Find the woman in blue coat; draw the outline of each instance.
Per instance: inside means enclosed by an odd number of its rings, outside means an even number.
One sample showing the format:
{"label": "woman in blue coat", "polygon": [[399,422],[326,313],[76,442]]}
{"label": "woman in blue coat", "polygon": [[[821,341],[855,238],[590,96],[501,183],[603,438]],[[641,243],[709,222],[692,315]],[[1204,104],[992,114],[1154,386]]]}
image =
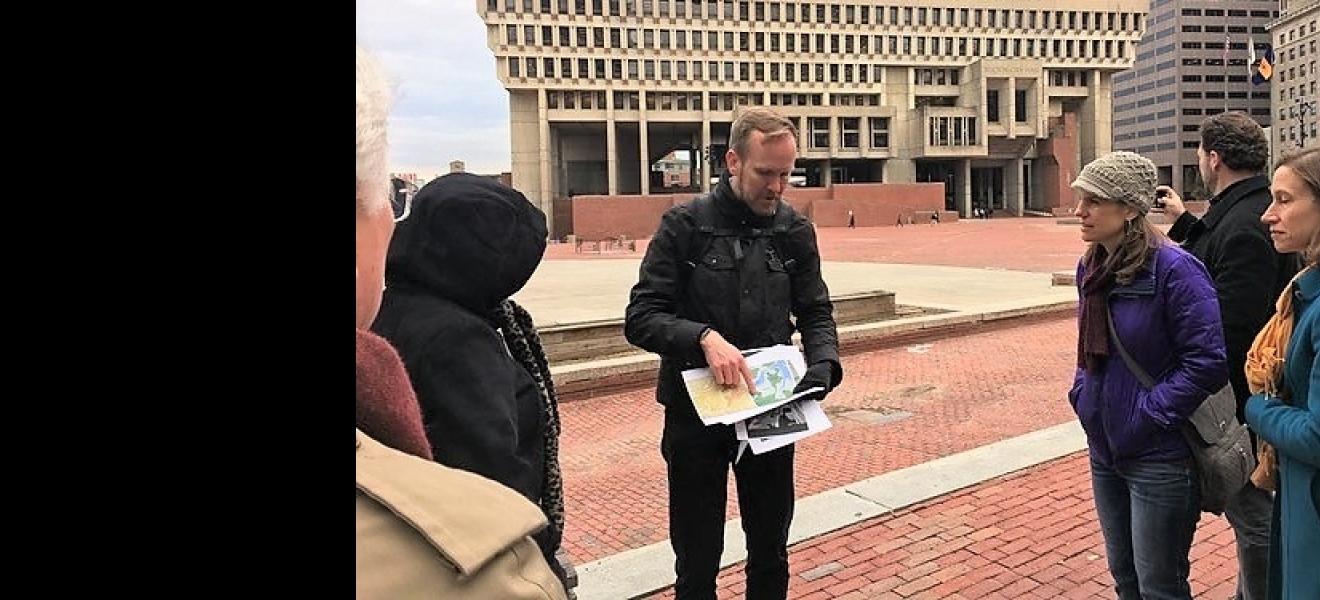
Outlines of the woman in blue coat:
{"label": "woman in blue coat", "polygon": [[1282,375],[1286,399],[1267,393],[1254,394],[1246,404],[1245,415],[1249,426],[1276,450],[1279,488],[1276,493],[1268,596],[1288,600],[1320,598],[1320,371],[1316,358],[1320,348],[1320,303],[1320,271],[1316,267],[1320,247],[1320,148],[1314,148],[1282,160],[1275,172],[1271,188],[1273,201],[1261,218],[1267,224],[1276,250],[1282,253],[1301,252],[1306,265],[1280,301],[1281,311],[1277,318],[1294,320],[1294,328],[1287,343]]}
{"label": "woman in blue coat", "polygon": [[[1086,434],[1091,462],[1093,491],[1110,569],[1119,599],[1191,598],[1189,552],[1199,513],[1199,479],[1180,427],[1207,396],[1227,383],[1226,357],[1216,290],[1203,264],[1170,242],[1144,218],[1153,200],[1157,180],[1156,169],[1149,159],[1127,152],[1113,152],[1086,165],[1072,185],[1078,192],[1082,239],[1091,243],[1076,272],[1080,295],[1078,369],[1069,398]],[[1114,332],[1134,361],[1155,380],[1148,390],[1128,366],[1111,338],[1109,317],[1111,313]]]}

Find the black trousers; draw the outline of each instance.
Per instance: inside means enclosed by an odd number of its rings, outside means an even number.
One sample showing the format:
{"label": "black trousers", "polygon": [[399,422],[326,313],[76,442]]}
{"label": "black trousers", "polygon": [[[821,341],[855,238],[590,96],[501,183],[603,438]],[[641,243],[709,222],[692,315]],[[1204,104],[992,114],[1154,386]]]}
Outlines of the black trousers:
{"label": "black trousers", "polygon": [[[676,595],[678,600],[713,600],[716,596],[716,582],[723,545],[728,471],[738,447],[733,427],[725,425],[704,426],[691,410],[684,411],[667,409],[661,449],[667,464],[671,544],[676,556]],[[755,455],[748,449],[733,468],[748,555],[746,566],[746,597],[750,600],[782,600],[787,596],[788,576],[787,539],[794,508],[793,449],[791,445],[762,455]]]}

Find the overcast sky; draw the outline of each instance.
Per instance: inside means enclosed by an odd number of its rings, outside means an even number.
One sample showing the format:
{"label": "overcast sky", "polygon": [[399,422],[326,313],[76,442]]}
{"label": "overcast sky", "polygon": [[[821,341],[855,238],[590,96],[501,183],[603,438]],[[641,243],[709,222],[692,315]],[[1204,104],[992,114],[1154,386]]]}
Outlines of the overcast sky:
{"label": "overcast sky", "polygon": [[486,44],[485,26],[477,14],[475,0],[357,0],[356,42],[377,55],[396,82],[395,102],[390,123],[391,171],[416,172],[425,177],[448,171],[449,160],[464,160],[469,172],[494,173],[510,170],[510,156],[507,93],[497,80],[493,56]]}

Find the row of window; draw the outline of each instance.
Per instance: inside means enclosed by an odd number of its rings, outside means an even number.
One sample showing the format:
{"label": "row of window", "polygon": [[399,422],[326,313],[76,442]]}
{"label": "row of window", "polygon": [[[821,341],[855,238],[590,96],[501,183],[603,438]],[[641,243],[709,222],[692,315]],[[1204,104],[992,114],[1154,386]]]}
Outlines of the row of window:
{"label": "row of window", "polygon": [[[1181,47],[1185,50],[1223,50],[1227,44],[1228,49],[1233,50],[1246,50],[1248,46],[1246,42],[1233,42],[1229,43],[1212,41],[1213,42],[1182,42]],[[1258,54],[1262,54],[1267,46],[1263,44],[1256,44],[1256,49]]]}
{"label": "row of window", "polygon": [[[1225,98],[1224,92],[1220,91],[1186,91],[1182,92],[1182,99],[1221,99]],[[1240,91],[1231,91],[1226,96],[1231,99],[1245,99],[1249,97],[1248,92]]]}
{"label": "row of window", "polygon": [[[1185,116],[1198,116],[1203,115],[1210,116],[1224,112],[1222,107],[1214,108],[1184,108],[1181,113]],[[1248,112],[1253,115],[1263,116],[1269,114],[1269,109],[1256,107],[1249,110],[1245,108],[1234,109],[1242,112]]]}
{"label": "row of window", "polygon": [[[1303,23],[1299,27],[1291,28],[1285,32],[1280,32],[1277,41],[1277,46],[1282,44],[1294,41],[1300,36],[1306,35],[1308,31],[1308,24]],[[1313,34],[1317,33],[1317,21],[1313,20],[1309,22],[1309,33]]]}
{"label": "row of window", "polygon": [[1182,81],[1190,83],[1195,82],[1223,82],[1227,79],[1228,82],[1244,83],[1249,80],[1247,75],[1230,75],[1226,77],[1221,74],[1198,75],[1197,74],[1182,75]]}
{"label": "row of window", "polygon": [[1314,121],[1309,124],[1309,134],[1295,125],[1278,129],[1279,134],[1278,138],[1280,142],[1287,141],[1298,141],[1300,146],[1301,139],[1299,135],[1299,132],[1307,136],[1308,139],[1313,141],[1317,139],[1318,128]]}
{"label": "row of window", "polygon": [[554,78],[609,79],[619,81],[635,80],[748,82],[753,81],[821,83],[881,83],[885,65],[822,63],[753,63],[738,61],[703,61],[635,59],[611,59],[511,57],[506,60],[507,72],[510,78]]}
{"label": "row of window", "polygon": [[[988,122],[995,123],[1000,122],[1000,101],[999,90],[990,89],[986,91],[986,96],[985,103]],[[1026,123],[1028,110],[1027,90],[1019,89],[1015,91],[1014,103],[1015,121],[1021,123]]]}
{"label": "row of window", "polygon": [[[1227,10],[1227,17],[1244,17],[1269,18],[1278,16],[1278,11],[1260,10],[1233,10]],[[1181,16],[1225,17],[1225,10],[1221,9],[1207,9],[1185,8],[1181,10]]]}
{"label": "row of window", "polygon": [[[1291,67],[1286,70],[1282,69],[1278,69],[1277,73],[1279,82],[1282,83],[1287,81],[1294,80],[1299,77],[1305,78],[1308,71],[1308,67],[1307,63],[1303,63],[1295,67]],[[1309,64],[1309,69],[1313,76],[1316,74],[1316,61],[1312,60]]]}
{"label": "row of window", "polygon": [[916,69],[916,83],[919,85],[959,85],[961,69]]}
{"label": "row of window", "polygon": [[1118,58],[1127,56],[1127,42],[1122,40],[1051,40],[1008,38],[974,38],[960,37],[746,32],[689,30],[517,25],[505,25],[505,45],[537,46],[571,48],[646,49],[710,50],[834,54],[861,54],[882,53],[897,54],[928,53],[964,56],[981,56],[982,46],[988,56],[1010,56]]}
{"label": "row of window", "polygon": [[1309,83],[1303,82],[1299,85],[1295,86],[1290,86],[1281,92],[1280,98],[1290,100],[1297,98],[1302,98],[1303,100],[1320,98],[1317,94],[1317,82],[1313,78]]}
{"label": "row of window", "polygon": [[[806,119],[808,147],[813,150],[829,150],[831,137],[829,117],[809,117]],[[862,135],[860,129],[861,117],[839,117],[838,145],[839,149],[861,149],[860,142]],[[887,149],[889,145],[889,117],[867,117],[869,128],[869,149]]]}
{"label": "row of window", "polygon": [[1267,32],[1264,26],[1252,26],[1249,30],[1247,26],[1202,25],[1183,25],[1181,31],[1185,33],[1245,33],[1262,34]]}
{"label": "row of window", "polygon": [[[1177,96],[1175,92],[1161,95],[1157,97],[1151,97],[1135,102],[1117,105],[1114,108],[1114,114],[1117,115],[1133,109],[1174,100]],[[1127,124],[1133,122],[1131,119],[1126,119]],[[1120,125],[1116,120],[1115,125]]]}
{"label": "row of window", "polygon": [[817,23],[851,25],[876,25],[992,27],[1021,29],[1124,30],[1139,28],[1141,14],[1094,11],[1015,10],[1011,9],[851,5],[802,2],[761,2],[708,0],[701,2],[655,0],[487,0],[487,12],[509,15],[552,15],[704,18],[746,22],[754,18],[757,22]]}
{"label": "row of window", "polygon": [[[745,82],[750,81],[821,83],[882,83],[885,65],[842,63],[752,63],[740,61],[691,61],[681,60],[521,57],[511,57],[504,60],[510,78],[563,78],[628,80],[701,81]],[[921,85],[959,85],[960,69],[918,69],[917,82]],[[1084,86],[1087,82],[1086,73],[1080,70],[1047,70],[1050,83],[1055,86]]]}
{"label": "row of window", "polygon": [[1145,76],[1158,71],[1163,72],[1167,69],[1173,68],[1175,64],[1176,60],[1169,60],[1154,64],[1150,64],[1142,68],[1125,71],[1114,76],[1113,83],[1118,84],[1136,78]]}
{"label": "row of window", "polygon": [[929,123],[927,144],[931,146],[972,146],[979,145],[979,140],[976,129],[977,117],[965,116],[938,116],[929,118]]}
{"label": "row of window", "polygon": [[1296,60],[1300,57],[1304,58],[1307,54],[1308,47],[1312,55],[1316,54],[1317,44],[1316,40],[1312,40],[1307,44],[1300,44],[1288,49],[1287,52],[1279,52],[1276,58],[1276,63],[1279,64]]}
{"label": "row of window", "polygon": [[1176,125],[1172,125],[1163,127],[1148,129],[1139,132],[1135,132],[1124,134],[1114,136],[1114,142],[1117,143],[1130,140],[1147,138],[1156,135],[1163,135],[1176,132],[1178,128]]}

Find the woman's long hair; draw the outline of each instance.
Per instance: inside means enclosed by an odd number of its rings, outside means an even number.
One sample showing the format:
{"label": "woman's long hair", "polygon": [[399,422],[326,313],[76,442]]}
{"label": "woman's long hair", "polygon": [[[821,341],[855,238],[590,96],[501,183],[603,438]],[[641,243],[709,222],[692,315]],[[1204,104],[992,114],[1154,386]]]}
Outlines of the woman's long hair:
{"label": "woman's long hair", "polygon": [[[1311,193],[1314,202],[1320,203],[1320,147],[1315,147],[1297,152],[1286,154],[1276,164],[1275,170],[1281,167],[1288,167],[1302,180]],[[1311,238],[1307,247],[1302,254],[1306,266],[1315,266],[1320,258],[1320,229],[1311,232]]]}
{"label": "woman's long hair", "polygon": [[[1125,223],[1123,235],[1114,252],[1104,260],[1108,269],[1115,274],[1116,283],[1122,285],[1129,284],[1153,252],[1168,241],[1167,237],[1148,220],[1145,215],[1140,214]],[[1083,259],[1089,263],[1093,255],[1103,247],[1098,243],[1092,243]]]}

